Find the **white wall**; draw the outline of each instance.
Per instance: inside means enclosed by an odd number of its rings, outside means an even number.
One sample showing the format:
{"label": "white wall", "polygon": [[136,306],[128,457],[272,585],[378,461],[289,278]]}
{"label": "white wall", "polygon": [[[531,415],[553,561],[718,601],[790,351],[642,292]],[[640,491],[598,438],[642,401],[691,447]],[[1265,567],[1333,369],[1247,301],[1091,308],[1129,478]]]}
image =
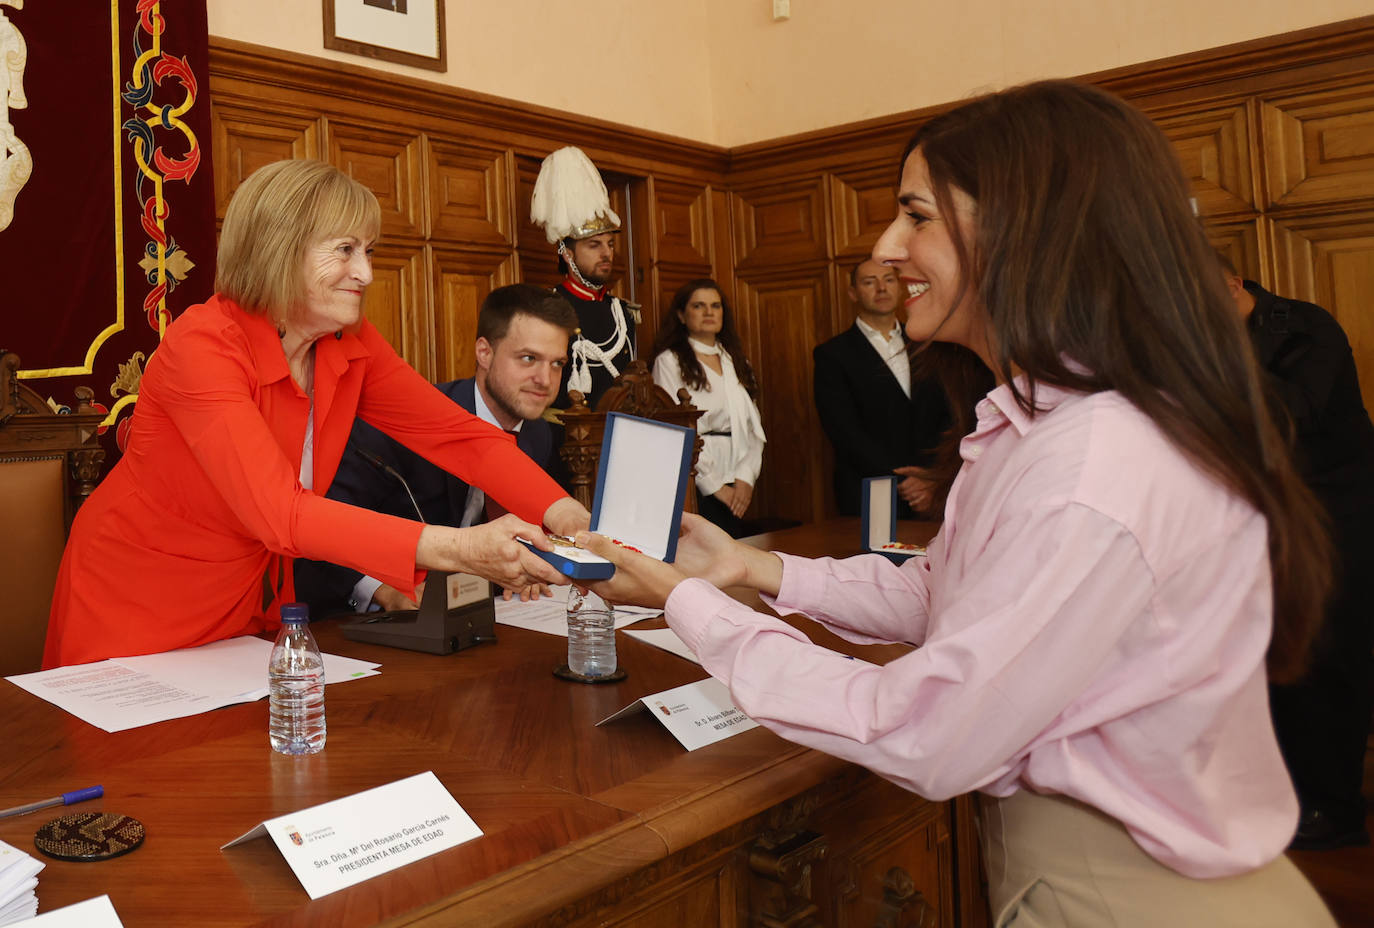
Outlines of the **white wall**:
{"label": "white wall", "polygon": [[386,70],[728,147],[921,107],[1038,77],[1079,75],[1370,14],[1370,0],[1056,0],[1051,5],[1012,0],[961,0],[937,5],[924,0],[791,0],[791,19],[772,22],[772,0],[447,0],[448,72],[441,75],[323,50],[320,0],[207,0],[210,32],[215,35]]}

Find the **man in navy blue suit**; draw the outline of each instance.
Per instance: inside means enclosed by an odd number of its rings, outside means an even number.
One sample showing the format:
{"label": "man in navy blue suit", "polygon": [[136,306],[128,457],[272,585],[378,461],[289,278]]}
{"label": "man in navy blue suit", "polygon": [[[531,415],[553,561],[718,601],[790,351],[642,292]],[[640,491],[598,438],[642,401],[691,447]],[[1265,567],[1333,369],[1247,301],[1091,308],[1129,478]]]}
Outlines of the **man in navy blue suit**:
{"label": "man in navy blue suit", "polygon": [[[555,472],[555,451],[551,426],[540,417],[557,396],[577,318],[566,300],[532,284],[516,284],[493,290],[480,308],[476,344],[477,376],[440,384],[436,387],[465,409],[489,423],[515,435],[518,447],[548,472]],[[463,527],[481,523],[498,514],[479,487],[469,486],[361,420],[356,421],[327,498],[426,523]],[[360,612],[414,608],[415,604],[390,586],[345,567],[318,561],[295,561],[295,592],[316,617],[347,611]]]}

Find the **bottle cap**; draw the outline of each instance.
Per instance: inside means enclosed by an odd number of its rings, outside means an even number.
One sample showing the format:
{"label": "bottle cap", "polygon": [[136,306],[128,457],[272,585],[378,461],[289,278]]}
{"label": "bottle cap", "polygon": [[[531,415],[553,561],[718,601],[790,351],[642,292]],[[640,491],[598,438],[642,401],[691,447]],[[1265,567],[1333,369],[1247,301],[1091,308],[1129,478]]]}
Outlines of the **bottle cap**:
{"label": "bottle cap", "polygon": [[282,605],[280,612],[283,623],[292,622],[308,622],[308,605],[304,603],[288,603]]}

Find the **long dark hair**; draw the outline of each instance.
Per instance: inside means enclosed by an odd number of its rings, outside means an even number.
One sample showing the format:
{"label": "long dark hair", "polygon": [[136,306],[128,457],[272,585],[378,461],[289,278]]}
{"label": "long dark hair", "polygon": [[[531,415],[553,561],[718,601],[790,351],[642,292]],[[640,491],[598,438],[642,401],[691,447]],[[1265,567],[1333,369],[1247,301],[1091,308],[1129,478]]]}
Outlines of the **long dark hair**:
{"label": "long dark hair", "polygon": [[[1282,682],[1300,675],[1331,584],[1330,544],[1317,501],[1298,476],[1287,447],[1267,409],[1257,363],[1228,294],[1215,255],[1190,207],[1188,184],[1167,138],[1142,113],[1102,89],[1067,81],[1041,81],[984,97],[927,122],[912,136],[902,160],[918,147],[927,164],[940,215],[954,217],[954,190],[962,190],[977,203],[975,240],[966,242],[956,222],[948,225],[962,268],[962,287],[974,289],[988,325],[991,362],[999,380],[1010,382],[1018,405],[1033,416],[1037,383],[1088,392],[1116,390],[1150,418],[1174,445],[1231,491],[1250,502],[1267,518],[1275,620],[1267,660],[1271,678]],[[1025,375],[1024,391],[1012,380],[1013,372]]]}
{"label": "long dark hair", "polygon": [[664,351],[670,351],[677,357],[684,383],[693,390],[709,390],[705,370],[688,342],[689,333],[682,317],[694,293],[701,289],[715,290],[720,296],[722,308],[722,326],[716,340],[729,354],[739,381],[752,398],[757,398],[758,384],[734,324],[734,314],[726,294],[714,280],[702,278],[687,282],[674,295],[667,315],[655,336],[652,353],[654,357]]}

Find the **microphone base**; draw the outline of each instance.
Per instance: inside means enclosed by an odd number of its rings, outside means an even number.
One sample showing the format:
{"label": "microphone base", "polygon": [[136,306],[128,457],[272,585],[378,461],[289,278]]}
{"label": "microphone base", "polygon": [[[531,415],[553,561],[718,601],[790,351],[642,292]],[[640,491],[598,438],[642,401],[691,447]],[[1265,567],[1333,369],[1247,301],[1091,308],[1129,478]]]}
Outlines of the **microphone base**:
{"label": "microphone base", "polygon": [[343,635],[350,640],[442,655],[470,648],[479,644],[496,642],[494,601],[489,595],[473,603],[450,609],[446,608],[446,584],[441,581],[427,585],[419,609],[373,613],[359,620],[342,626]]}

